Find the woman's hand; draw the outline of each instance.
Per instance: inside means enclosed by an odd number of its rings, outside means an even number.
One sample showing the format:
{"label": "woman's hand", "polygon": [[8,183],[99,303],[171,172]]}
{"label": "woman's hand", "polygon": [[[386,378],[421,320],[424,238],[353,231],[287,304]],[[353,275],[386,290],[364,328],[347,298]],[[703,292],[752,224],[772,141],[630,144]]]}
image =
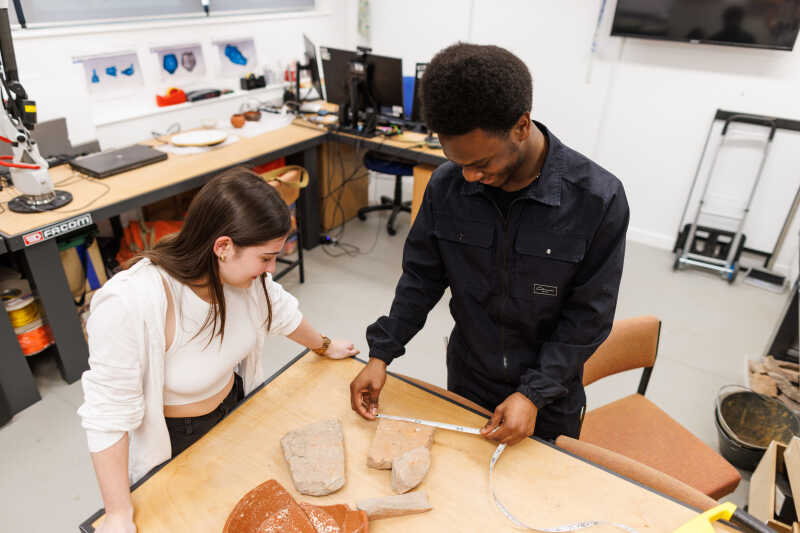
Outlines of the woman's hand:
{"label": "woman's hand", "polygon": [[131,513],[121,513],[113,514],[106,514],[101,524],[96,531],[99,533],[137,533],[137,528],[132,520]]}
{"label": "woman's hand", "polygon": [[330,344],[324,354],[324,356],[333,359],[343,359],[357,355],[361,352],[355,348],[354,344],[349,341],[340,339],[332,339]]}
{"label": "woman's hand", "polygon": [[322,351],[328,338],[316,331],[307,319],[303,318],[301,322],[295,330],[286,337],[308,348],[318,354],[333,359],[342,359],[354,356],[360,353],[350,341],[339,339],[332,339],[323,353]]}

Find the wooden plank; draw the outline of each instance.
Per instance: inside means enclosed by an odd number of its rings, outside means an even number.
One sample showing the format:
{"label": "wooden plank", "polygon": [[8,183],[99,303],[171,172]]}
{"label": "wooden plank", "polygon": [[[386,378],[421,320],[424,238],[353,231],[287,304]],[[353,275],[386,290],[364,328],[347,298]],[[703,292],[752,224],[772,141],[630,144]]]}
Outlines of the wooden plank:
{"label": "wooden plank", "polygon": [[[50,175],[57,188],[73,193],[73,201],[62,208],[42,213],[21,214],[8,211],[0,220],[0,232],[10,236],[16,235],[86,212],[122,201],[201,175],[258,157],[263,154],[279,150],[306,141],[325,136],[327,132],[294,125],[289,126],[251,138],[241,138],[235,143],[199,154],[187,155],[169,155],[167,160],[100,180],[83,179],[66,164],[50,170]],[[19,194],[15,189],[7,188],[0,192],[0,201],[4,204]]]}
{"label": "wooden plank", "polygon": [[797,517],[800,516],[800,439],[793,437],[790,442],[784,453],[784,462],[792,493],[792,497]]}
{"label": "wooden plank", "polygon": [[793,528],[776,520],[770,520],[766,522],[768,526],[778,533],[793,533]]}
{"label": "wooden plank", "polygon": [[[444,160],[446,157],[442,149],[428,148],[424,141],[426,136],[425,134],[414,132],[403,132],[401,134],[389,137],[384,137],[379,135],[368,139],[367,140],[373,143],[377,143],[381,146],[388,146],[432,156],[439,157]],[[335,132],[340,136],[363,140],[365,138],[351,134],[340,132]]]}
{"label": "wooden plank", "polygon": [[[296,499],[320,504],[350,503],[363,498],[391,495],[391,471],[368,469],[365,457],[377,423],[364,420],[350,410],[348,383],[364,365],[356,360],[332,361],[310,353],[296,362],[195,444],[133,491],[137,530],[146,533],[185,531],[221,531],[230,510],[244,493],[266,480],[275,477]],[[537,441],[527,440],[505,451],[496,471],[496,489],[505,505],[520,518],[539,527],[550,527],[580,520],[603,520],[623,523],[641,532],[671,532],[696,515],[690,509]],[[425,514],[374,521],[370,525],[371,532],[515,531],[511,524],[495,510],[488,493],[488,463],[496,446],[477,436],[438,430],[432,450],[432,467],[419,489],[427,491],[433,510]],[[347,482],[339,492],[318,499],[296,493],[278,441],[288,431],[327,417],[337,417],[342,421],[345,438]],[[483,426],[485,418],[394,377],[389,377],[381,398],[381,410],[389,414],[419,417],[471,426]],[[619,530],[600,526],[591,531],[608,532]]]}
{"label": "wooden plank", "polygon": [[772,441],[757,466],[750,479],[748,505],[748,512],[757,519],[766,522],[773,519],[775,506],[775,482],[779,459],[778,454],[778,448],[784,446],[776,441]]}
{"label": "wooden plank", "polygon": [[426,188],[432,174],[436,167],[429,165],[417,165],[414,167],[413,180],[413,193],[412,200],[411,223],[412,225],[420,208],[421,202]]}

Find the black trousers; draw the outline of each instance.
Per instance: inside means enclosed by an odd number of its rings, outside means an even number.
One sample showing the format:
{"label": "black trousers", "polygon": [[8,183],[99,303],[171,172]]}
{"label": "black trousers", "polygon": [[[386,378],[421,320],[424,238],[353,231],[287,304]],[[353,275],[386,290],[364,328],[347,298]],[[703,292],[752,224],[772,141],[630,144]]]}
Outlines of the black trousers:
{"label": "black trousers", "polygon": [[243,379],[235,373],[234,384],[229,393],[216,409],[208,414],[196,417],[170,418],[165,418],[170,438],[173,458],[183,451],[213,428],[216,424],[231,412],[244,398]]}
{"label": "black trousers", "polygon": [[[451,359],[448,363],[448,390],[464,397],[493,412],[497,406],[515,391],[516,387],[506,384],[499,384],[490,382],[485,378],[472,372],[459,362]],[[565,398],[547,405],[544,409],[539,410],[534,431],[534,436],[552,442],[560,435],[564,435],[577,439],[580,432],[580,415],[585,402],[582,389],[579,394],[574,393]]]}

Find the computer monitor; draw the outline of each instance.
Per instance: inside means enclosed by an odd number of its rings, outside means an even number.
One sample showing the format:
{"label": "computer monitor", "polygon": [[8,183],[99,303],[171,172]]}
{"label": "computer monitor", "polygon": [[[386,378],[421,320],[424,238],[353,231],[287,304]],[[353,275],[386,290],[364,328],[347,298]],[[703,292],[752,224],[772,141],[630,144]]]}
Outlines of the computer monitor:
{"label": "computer monitor", "polygon": [[399,107],[402,113],[403,104],[402,59],[396,58],[369,54],[367,58],[368,70],[368,81],[372,95],[376,103],[381,107]]}
{"label": "computer monitor", "polygon": [[[368,54],[367,59],[367,81],[372,99],[380,107],[403,106],[402,77],[402,59]],[[325,96],[327,101],[339,105],[345,105],[349,99],[348,85],[350,68],[350,63],[359,56],[356,52],[320,46],[320,56],[325,83]]]}
{"label": "computer monitor", "polygon": [[316,51],[316,47],[312,41],[304,34],[303,36],[305,48],[306,62],[310,70],[312,86],[316,91],[319,97],[320,98],[324,98],[322,88]]}
{"label": "computer monitor", "polygon": [[415,77],[414,81],[412,105],[411,116],[410,118],[412,122],[421,122],[423,121],[421,105],[421,82],[427,63],[417,63],[415,67]]}
{"label": "computer monitor", "polygon": [[356,52],[321,46],[320,49],[320,57],[324,79],[325,95],[326,101],[339,105],[344,105],[348,102],[349,96],[348,90],[349,70],[350,61],[356,57]]}

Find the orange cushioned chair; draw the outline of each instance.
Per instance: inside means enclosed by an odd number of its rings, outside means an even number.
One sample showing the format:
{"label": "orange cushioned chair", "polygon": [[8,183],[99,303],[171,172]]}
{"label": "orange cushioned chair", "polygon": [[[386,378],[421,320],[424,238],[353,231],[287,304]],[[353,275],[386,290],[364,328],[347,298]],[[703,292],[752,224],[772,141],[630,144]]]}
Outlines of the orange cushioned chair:
{"label": "orange cushioned chair", "polygon": [[618,474],[694,508],[699,511],[704,512],[716,506],[718,502],[694,488],[664,473],[617,453],[584,441],[576,440],[563,435],[557,438],[555,442],[558,447],[572,454]]}
{"label": "orange cushioned chair", "polygon": [[[586,386],[604,377],[628,370],[640,368],[644,369],[637,393],[586,413],[581,429],[580,440],[620,454],[666,474],[716,500],[734,491],[741,478],[739,472],[721,456],[669,416],[644,396],[657,354],[661,322],[656,317],[645,316],[616,321],[609,336],[585,364],[583,382]],[[711,406],[697,406],[702,409]]]}

